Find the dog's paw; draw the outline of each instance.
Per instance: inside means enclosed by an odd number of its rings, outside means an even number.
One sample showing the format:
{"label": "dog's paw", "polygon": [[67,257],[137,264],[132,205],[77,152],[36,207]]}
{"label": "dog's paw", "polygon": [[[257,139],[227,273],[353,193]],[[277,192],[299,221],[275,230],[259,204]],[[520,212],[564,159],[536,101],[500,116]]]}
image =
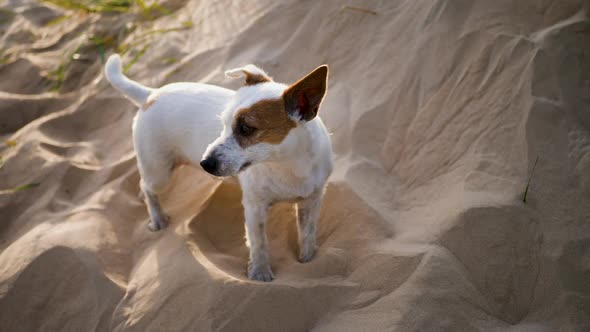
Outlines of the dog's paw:
{"label": "dog's paw", "polygon": [[299,256],[298,258],[301,263],[306,263],[312,260],[315,255],[316,248],[314,247],[316,246],[312,246],[308,248],[306,248],[300,251]]}
{"label": "dog's paw", "polygon": [[251,280],[265,282],[269,282],[273,280],[274,276],[271,269],[269,265],[263,266],[256,266],[256,267],[251,264],[249,264],[248,269],[248,278]]}
{"label": "dog's paw", "polygon": [[155,218],[148,223],[148,229],[153,232],[159,231],[167,227],[168,223],[170,219],[169,216],[165,215],[160,218]]}

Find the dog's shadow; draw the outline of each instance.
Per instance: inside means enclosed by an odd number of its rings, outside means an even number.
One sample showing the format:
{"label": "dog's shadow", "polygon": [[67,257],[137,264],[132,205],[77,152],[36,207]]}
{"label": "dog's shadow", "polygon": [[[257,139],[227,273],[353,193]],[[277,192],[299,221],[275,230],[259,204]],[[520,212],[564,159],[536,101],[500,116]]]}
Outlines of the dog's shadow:
{"label": "dog's shadow", "polygon": [[[243,281],[248,281],[246,274],[249,251],[245,243],[244,212],[241,202],[241,189],[235,180],[221,183],[205,203],[199,213],[187,221],[184,226],[186,233],[185,237],[190,251],[197,261],[210,272],[213,276]],[[286,282],[297,282],[301,280],[343,277],[347,274],[346,263],[342,258],[340,252],[334,252],[325,241],[333,230],[322,224],[321,215],[318,224],[318,249],[313,260],[304,264],[299,262],[297,258],[298,249],[296,216],[295,205],[288,203],[278,203],[270,209],[267,225],[268,244],[271,267],[275,275],[275,284]]]}
{"label": "dog's shadow", "polygon": [[[192,253],[197,260],[213,274],[220,274],[234,279],[247,280],[245,275],[248,259],[248,249],[245,244],[244,213],[241,201],[241,190],[239,185],[233,181],[226,181],[221,184],[203,206],[202,210],[187,223],[188,233],[187,242]],[[280,272],[281,268],[287,265],[298,264],[296,253],[298,249],[297,244],[296,216],[293,204],[278,204],[270,209],[267,227],[271,263],[276,273]]]}
{"label": "dog's shadow", "polygon": [[[278,203],[270,209],[267,225],[267,233],[270,262],[275,276],[274,285],[285,284],[291,285],[310,280],[330,284],[347,278],[351,271],[351,267],[359,258],[352,249],[366,246],[368,239],[372,240],[391,236],[385,221],[351,191],[349,187],[341,183],[329,183],[317,227],[317,249],[315,257],[309,263],[300,263],[297,258],[298,253],[296,213],[294,204],[286,203]],[[251,282],[246,276],[249,251],[245,243],[244,212],[241,201],[241,188],[235,179],[212,183],[210,178],[191,169],[185,169],[176,178],[174,189],[167,197],[164,203],[172,213],[172,226],[163,232],[174,231],[184,243],[186,249],[195,260],[194,263],[207,271],[212,279]],[[364,255],[364,251],[359,251],[359,255]]]}

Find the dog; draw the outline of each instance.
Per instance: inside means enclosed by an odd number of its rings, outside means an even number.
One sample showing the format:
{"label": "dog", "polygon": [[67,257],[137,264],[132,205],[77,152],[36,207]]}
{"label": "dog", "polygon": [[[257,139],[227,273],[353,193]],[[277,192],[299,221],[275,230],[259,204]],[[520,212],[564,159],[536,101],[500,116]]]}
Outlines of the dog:
{"label": "dog", "polygon": [[242,188],[242,203],[244,208],[247,246],[250,250],[248,269],[248,277],[253,280],[270,281],[274,278],[269,262],[268,248],[265,226],[269,207],[280,201],[295,202],[297,206],[299,257],[300,262],[307,262],[313,258],[316,248],[316,226],[327,181],[333,169],[333,160],[330,136],[317,113],[327,91],[328,67],[324,64],[290,86],[274,82],[264,71],[251,65],[226,72],[229,77],[245,76],[245,85],[238,90],[221,115],[223,129],[220,136],[208,146],[201,164],[204,170],[216,176],[237,176]]}
{"label": "dog", "polygon": [[149,229],[156,231],[166,227],[167,219],[159,203],[158,194],[166,185],[174,168],[180,164],[199,165],[207,172],[217,177],[237,176],[242,189],[242,201],[245,215],[246,243],[250,251],[247,273],[249,280],[270,281],[275,278],[270,266],[265,227],[269,208],[275,203],[283,201],[297,203],[299,260],[306,263],[313,258],[316,250],[316,227],[327,181],[333,169],[333,161],[330,135],[317,114],[327,90],[328,80],[328,65],[322,65],[291,85],[277,83],[263,70],[253,65],[248,65],[227,71],[226,76],[234,78],[245,77],[244,86],[235,91],[215,86],[195,83],[174,83],[158,89],[150,89],[128,79],[122,74],[120,58],[114,54],[107,62],[105,71],[109,82],[140,107],[133,126],[133,137],[141,179],[141,188],[145,195],[150,217]]}

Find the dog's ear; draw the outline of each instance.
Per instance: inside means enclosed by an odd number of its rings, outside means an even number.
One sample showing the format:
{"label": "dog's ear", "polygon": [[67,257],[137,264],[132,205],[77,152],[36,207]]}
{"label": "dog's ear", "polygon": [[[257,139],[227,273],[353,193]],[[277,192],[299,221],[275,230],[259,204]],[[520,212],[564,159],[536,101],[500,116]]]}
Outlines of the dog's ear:
{"label": "dog's ear", "polygon": [[320,105],[325,95],[327,87],[328,74],[329,70],[327,65],[322,65],[311,72],[285,90],[283,97],[285,104],[285,109],[292,118],[299,120],[311,121],[317,115]]}
{"label": "dog's ear", "polygon": [[266,82],[271,82],[272,78],[261,69],[256,66],[252,64],[249,64],[243,67],[225,71],[225,75],[232,78],[237,78],[241,77],[245,75],[245,85],[253,85]]}

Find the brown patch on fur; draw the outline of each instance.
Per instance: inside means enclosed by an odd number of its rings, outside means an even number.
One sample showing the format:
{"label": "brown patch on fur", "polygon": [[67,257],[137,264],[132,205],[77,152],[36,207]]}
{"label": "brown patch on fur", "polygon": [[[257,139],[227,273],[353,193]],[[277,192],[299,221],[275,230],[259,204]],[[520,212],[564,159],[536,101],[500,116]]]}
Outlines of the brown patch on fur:
{"label": "brown patch on fur", "polygon": [[270,82],[271,80],[270,78],[263,75],[254,74],[248,73],[250,72],[245,72],[246,77],[245,81],[245,85],[253,85],[266,82]]}
{"label": "brown patch on fur", "polygon": [[[249,107],[238,111],[236,114],[236,120],[234,123],[234,135],[239,145],[243,148],[259,143],[280,144],[284,139],[292,128],[296,127],[296,123],[289,117],[284,107],[284,102],[282,98],[279,99],[269,99],[260,101]],[[251,135],[244,136],[239,133],[238,126],[242,123],[256,129]]]}
{"label": "brown patch on fur", "polygon": [[148,99],[142,106],[142,110],[145,111],[151,106],[155,103],[156,99],[157,98],[148,98]]}

